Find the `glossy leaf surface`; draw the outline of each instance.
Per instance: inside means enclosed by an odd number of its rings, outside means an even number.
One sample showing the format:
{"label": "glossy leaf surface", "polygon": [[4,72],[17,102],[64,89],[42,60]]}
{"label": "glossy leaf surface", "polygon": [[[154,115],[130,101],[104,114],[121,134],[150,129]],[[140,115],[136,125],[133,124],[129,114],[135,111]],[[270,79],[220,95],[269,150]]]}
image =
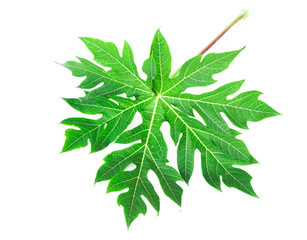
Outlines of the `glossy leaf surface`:
{"label": "glossy leaf surface", "polygon": [[[171,78],[171,55],[169,47],[159,29],[153,39],[149,58],[143,63],[142,70],[148,77],[144,80],[140,78],[129,43],[125,42],[121,55],[118,48],[112,43],[92,38],[80,38],[93,54],[95,63],[79,57],[77,61],[69,61],[62,65],[70,70],[74,76],[84,78],[78,88],[87,89],[86,95],[78,99],[68,98],[63,99],[72,107],[84,114],[99,116],[96,118],[71,118],[63,120],[63,124],[75,127],[65,130],[66,139],[62,153],[87,146],[90,142],[92,152],[100,151],[112,143],[129,144],[129,146],[109,154],[103,159],[103,164],[98,170],[95,182],[109,181],[107,192],[126,190],[118,195],[118,204],[123,206],[128,228],[139,214],[146,214],[147,206],[142,197],[146,198],[152,207],[159,213],[161,200],[147,175],[150,170],[155,173],[166,196],[181,206],[182,188],[177,184],[179,180],[188,183],[193,173],[194,163],[194,153],[197,148],[201,154],[201,166],[204,179],[213,187],[221,191],[222,181],[226,186],[235,188],[252,196],[257,196],[251,185],[252,176],[237,166],[249,165],[257,162],[249,152],[244,142],[237,138],[239,132],[230,127],[220,113],[224,113],[235,127],[247,129],[247,121],[255,122],[280,114],[259,99],[260,91],[247,91],[230,98],[229,96],[238,92],[244,81],[227,83],[213,91],[196,94],[183,93],[189,87],[204,87],[215,83],[214,75],[226,69],[234,59],[243,49],[221,53],[211,53],[204,56],[197,56],[184,63],[180,71],[175,77]],[[167,144],[161,131],[162,122],[170,123],[170,134],[177,148],[177,170],[167,163],[176,159],[167,159]],[[126,130],[137,112],[141,114],[142,122],[131,130]],[[126,170],[130,164],[136,165],[133,170]],[[193,111],[197,112],[203,121],[195,117]]]}

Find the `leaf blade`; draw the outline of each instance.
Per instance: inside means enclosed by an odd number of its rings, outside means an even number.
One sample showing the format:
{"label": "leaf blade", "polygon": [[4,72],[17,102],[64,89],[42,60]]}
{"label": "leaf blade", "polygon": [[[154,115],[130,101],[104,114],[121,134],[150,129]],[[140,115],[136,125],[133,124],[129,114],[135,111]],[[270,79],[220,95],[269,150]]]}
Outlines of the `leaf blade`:
{"label": "leaf blade", "polygon": [[[115,44],[92,38],[80,38],[94,55],[94,59],[101,67],[83,58],[78,58],[80,62],[68,61],[62,65],[72,71],[73,76],[85,78],[78,87],[88,90],[82,98],[63,98],[71,107],[86,115],[101,115],[99,119],[76,118],[65,119],[60,123],[74,127],[66,130],[66,138],[62,152],[86,147],[90,141],[92,152],[100,151],[112,143],[131,144],[104,157],[104,162],[96,173],[95,182],[109,181],[107,192],[128,191],[118,194],[118,204],[123,206],[127,227],[141,214],[146,215],[147,207],[142,196],[146,198],[152,207],[159,213],[160,209],[160,198],[148,178],[148,174],[151,170],[157,177],[165,195],[180,206],[183,190],[177,182],[182,181],[189,183],[194,167],[195,149],[201,152],[201,168],[204,179],[213,187],[221,191],[221,183],[229,187],[235,188],[254,197],[258,197],[251,186],[252,177],[237,166],[251,165],[258,162],[249,152],[244,142],[237,138],[240,133],[228,126],[221,112],[236,126],[247,130],[247,121],[259,121],[266,118],[279,115],[273,108],[258,99],[261,93],[257,91],[247,91],[229,99],[230,95],[237,93],[244,81],[238,81],[226,84],[213,91],[196,95],[183,93],[189,87],[208,86],[218,81],[212,78],[214,74],[224,71],[234,59],[244,48],[234,51],[222,53],[211,53],[203,57],[197,56],[187,61],[175,77],[170,78],[171,64],[171,54],[166,40],[158,28],[153,39],[149,58],[144,63],[142,69],[147,76],[146,82],[139,77],[131,46],[125,41],[121,56]],[[171,137],[176,146],[178,171],[168,164],[167,154],[168,148],[163,136],[161,127],[164,122],[169,122]],[[143,121],[138,125],[127,129],[138,111]],[[196,111],[204,122],[197,120]],[[130,165],[135,165],[134,170],[129,170]],[[111,68],[106,71],[103,67]]]}
{"label": "leaf blade", "polygon": [[167,43],[165,39],[161,33],[159,29],[158,29],[155,34],[151,47],[151,54],[149,55],[153,56],[153,57],[155,64],[155,76],[153,80],[153,82],[154,88],[157,93],[161,93],[165,83],[168,81],[171,70],[171,56],[169,48]]}
{"label": "leaf blade", "polygon": [[146,92],[150,93],[150,89],[145,83],[139,76],[136,70],[135,64],[133,58],[133,54],[131,54],[131,50],[129,45],[125,42],[124,52],[124,56],[120,57],[117,47],[113,43],[109,42],[104,42],[98,39],[82,37],[80,38],[92,53],[95,61],[103,66],[112,68],[109,72],[110,76],[123,81],[128,84],[129,84],[133,87],[140,88]]}

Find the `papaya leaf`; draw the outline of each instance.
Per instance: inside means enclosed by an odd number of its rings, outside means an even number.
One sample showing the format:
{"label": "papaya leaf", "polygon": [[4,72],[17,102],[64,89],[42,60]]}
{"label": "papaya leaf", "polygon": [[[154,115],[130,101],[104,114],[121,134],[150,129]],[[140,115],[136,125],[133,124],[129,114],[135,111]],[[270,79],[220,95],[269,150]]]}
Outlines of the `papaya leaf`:
{"label": "papaya leaf", "polygon": [[[144,80],[139,76],[130,45],[125,42],[121,56],[117,47],[112,43],[92,38],[80,38],[93,54],[96,64],[83,58],[78,58],[79,61],[69,61],[61,65],[72,71],[73,76],[84,78],[78,87],[87,90],[85,96],[78,98],[63,98],[70,106],[84,114],[91,115],[98,115],[99,119],[79,118],[70,118],[63,120],[62,124],[75,127],[66,129],[66,138],[62,151],[65,152],[84,147],[90,142],[92,152],[100,151],[112,143],[129,144],[129,146],[111,153],[104,157],[104,162],[97,172],[95,182],[109,181],[107,192],[126,190],[118,195],[118,204],[123,206],[127,227],[141,214],[146,215],[147,207],[142,196],[146,198],[152,207],[159,213],[160,207],[160,199],[148,176],[150,170],[155,173],[166,196],[180,206],[183,191],[177,181],[183,181],[188,183],[193,173],[194,163],[194,153],[197,148],[201,154],[201,166],[204,179],[213,187],[221,191],[222,181],[227,187],[232,187],[252,196],[257,197],[251,185],[252,176],[238,167],[257,163],[256,159],[250,154],[244,142],[236,137],[240,133],[227,124],[221,113],[225,115],[236,128],[248,129],[247,121],[256,122],[280,114],[258,98],[261,93],[257,91],[242,92],[229,99],[230,95],[237,93],[244,81],[237,81],[225,84],[213,91],[196,94],[184,93],[189,87],[204,87],[216,83],[213,75],[224,71],[243,49],[221,53],[210,53],[205,56],[199,55],[188,60],[174,77],[170,77],[171,69],[171,55],[168,44],[159,29],[155,34],[151,47],[149,58],[143,63],[142,70],[148,77]],[[161,131],[162,122],[168,122],[170,126],[170,135],[177,148],[177,170],[167,163],[175,159],[167,159],[167,144]],[[142,123],[128,131],[127,128],[134,118],[137,111],[142,115]],[[199,114],[203,122],[195,118],[194,111]],[[130,164],[136,165],[133,170],[126,170]]]}

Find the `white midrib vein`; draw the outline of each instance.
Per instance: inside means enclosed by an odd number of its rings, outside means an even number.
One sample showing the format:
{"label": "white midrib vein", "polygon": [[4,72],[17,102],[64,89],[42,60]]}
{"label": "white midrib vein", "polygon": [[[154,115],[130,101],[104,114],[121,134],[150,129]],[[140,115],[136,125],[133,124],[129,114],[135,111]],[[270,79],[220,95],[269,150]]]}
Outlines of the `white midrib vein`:
{"label": "white midrib vein", "polygon": [[128,222],[130,222],[131,212],[132,212],[132,208],[136,194],[135,195],[137,187],[139,180],[141,180],[140,177],[142,170],[143,165],[145,158],[146,151],[148,147],[148,143],[150,136],[152,127],[154,120],[154,119],[156,112],[159,99],[159,97],[157,97],[156,100],[152,115],[151,121],[149,127],[147,136],[146,141],[144,145],[144,150],[142,158],[140,165],[139,173],[138,174],[134,189],[131,202],[128,218]]}
{"label": "white midrib vein", "polygon": [[252,109],[244,108],[232,105],[226,104],[217,103],[213,102],[208,102],[197,99],[196,100],[192,99],[187,99],[178,97],[168,96],[164,96],[162,97],[167,98],[178,99],[180,101],[197,102],[213,105],[217,105],[219,106],[233,108],[242,110],[246,110],[251,112],[255,112],[264,113],[270,114],[272,112],[268,112],[256,110]]}
{"label": "white midrib vein", "polygon": [[120,81],[115,79],[108,76],[107,73],[103,73],[106,75],[102,75],[92,71],[88,69],[89,68],[83,69],[75,66],[71,66],[69,67],[73,68],[89,72],[89,73],[94,74],[100,76],[99,78],[92,82],[96,82],[101,79],[104,78],[108,79],[108,80],[116,82],[120,84],[128,87],[132,87],[141,91],[148,93],[150,93],[150,91],[145,91],[144,89],[138,88],[139,87],[129,85],[124,83]]}
{"label": "white midrib vein", "polygon": [[76,105],[83,106],[87,106],[91,107],[100,108],[101,110],[106,109],[113,110],[111,111],[116,111],[118,112],[122,110],[110,107],[106,107],[101,105],[96,105],[92,104],[82,103],[80,99],[79,98],[79,102],[73,103]]}
{"label": "white midrib vein", "polygon": [[[226,58],[232,55],[233,54],[229,55],[228,55],[218,59],[212,62],[208,63],[208,64],[203,66],[195,71],[189,74],[188,76],[184,76],[184,78],[179,81],[170,88],[164,92],[162,93],[164,94],[168,92],[179,84],[187,78],[196,73],[205,68],[209,68],[207,67],[214,63],[222,60],[225,58]],[[235,52],[234,54],[236,54]]]}
{"label": "white midrib vein", "polygon": [[212,182],[216,187],[216,188],[220,190],[220,186],[217,185],[213,180],[209,170],[208,158],[207,154],[208,156],[208,151],[205,152],[206,158],[205,156],[206,160],[206,166],[208,175]]}
{"label": "white midrib vein", "polygon": [[[144,147],[145,146],[142,146],[140,147],[128,156],[124,158],[124,159],[120,161],[109,169],[109,170],[105,172],[100,176],[96,179],[98,180],[97,182],[101,180],[99,179],[101,179],[107,174],[111,171],[115,170],[113,169],[115,168],[122,163],[138,152],[140,149]],[[114,186],[116,186],[115,184]]]}
{"label": "white midrib vein", "polygon": [[207,148],[207,147],[198,136],[190,126],[182,119],[180,115],[178,115],[176,111],[161,97],[161,99],[169,108],[184,124],[192,133],[203,146],[206,150],[206,151],[210,152],[210,153],[223,168],[230,176],[234,179],[244,188],[249,192],[250,192],[243,184],[230,173],[218,159],[218,158],[215,157],[214,153]]}
{"label": "white midrib vein", "polygon": [[201,108],[197,102],[195,102],[199,110],[208,118],[214,123],[216,127],[222,131],[225,135],[230,135],[230,131],[227,132],[227,131],[223,129],[220,125],[215,122],[214,119],[211,118],[210,114],[209,114]]}
{"label": "white midrib vein", "polygon": [[149,87],[144,83],[144,81],[137,76],[123,64],[117,59],[106,51],[97,45],[86,40],[84,41],[86,41],[90,44],[96,47],[105,53],[117,62],[122,66],[131,74],[141,83],[146,87],[149,91],[146,92],[150,92],[150,91]]}
{"label": "white midrib vein", "polygon": [[154,158],[149,148],[148,147],[149,154],[150,154],[155,165],[157,169],[160,173],[168,187],[172,194],[174,198],[178,203],[178,200],[173,191],[172,190],[172,189],[169,185],[167,180],[165,178],[159,167],[154,159]]}
{"label": "white midrib vein", "polygon": [[94,131],[99,128],[103,125],[120,115],[124,113],[126,111],[137,106],[137,105],[141,105],[140,104],[145,102],[151,99],[152,98],[147,98],[149,99],[146,99],[131,106],[125,109],[111,118],[106,121],[105,121],[101,124],[98,125],[98,126],[87,132],[82,135],[70,144],[69,145],[66,149],[73,145],[76,142],[82,138],[86,135]]}
{"label": "white midrib vein", "polygon": [[[221,138],[220,138],[217,136],[207,132],[204,132],[207,134],[215,137],[224,142],[228,145],[230,145],[228,142]],[[236,147],[231,145],[234,149],[235,149],[247,159],[248,159],[250,158],[243,153],[237,148]],[[169,98],[173,98],[173,97],[164,96],[162,97]],[[196,105],[200,108],[198,104],[197,103],[196,101]],[[216,126],[220,128],[219,125],[216,124]],[[180,98],[174,98],[176,99],[182,99]],[[210,116],[206,114],[209,118],[210,118]],[[190,100],[193,101],[195,100]],[[222,130],[224,131],[223,128]],[[209,101],[208,103],[210,103]],[[213,104],[215,104],[214,102]]]}

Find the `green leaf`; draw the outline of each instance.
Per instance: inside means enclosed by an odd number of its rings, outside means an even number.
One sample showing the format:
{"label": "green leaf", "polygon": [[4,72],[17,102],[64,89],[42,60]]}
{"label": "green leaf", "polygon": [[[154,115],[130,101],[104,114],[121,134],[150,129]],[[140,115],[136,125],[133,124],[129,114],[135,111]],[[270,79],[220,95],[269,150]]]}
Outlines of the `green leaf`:
{"label": "green leaf", "polygon": [[199,55],[191,59],[184,63],[178,75],[167,82],[163,87],[163,91],[164,95],[171,95],[180,93],[186,90],[187,88],[192,87],[208,86],[216,82],[212,77],[215,74],[221,72],[226,69],[233,60],[244,48],[240,49],[240,50],[222,53],[211,53],[207,55],[201,60],[202,56]]}
{"label": "green leaf", "polygon": [[[66,130],[66,139],[62,152],[85,147],[90,143],[92,152],[100,151],[112,143],[122,144],[123,149],[112,152],[103,158],[103,162],[96,175],[95,182],[109,181],[107,192],[116,192],[125,190],[118,195],[118,204],[123,206],[127,227],[141,214],[146,215],[147,207],[144,197],[156,211],[160,212],[160,198],[148,177],[149,170],[153,172],[157,177],[165,195],[180,206],[183,189],[178,185],[178,181],[189,182],[193,174],[195,153],[196,148],[201,154],[201,168],[204,179],[211,186],[221,191],[222,183],[252,196],[257,197],[251,185],[251,176],[239,167],[257,163],[256,159],[252,156],[244,142],[236,137],[241,134],[232,127],[247,129],[249,121],[256,122],[280,114],[258,98],[261,93],[257,91],[238,92],[244,81],[238,81],[227,83],[213,91],[196,94],[182,93],[190,87],[204,87],[216,83],[213,75],[227,69],[236,56],[244,49],[222,53],[210,53],[205,56],[197,56],[184,63],[176,77],[170,78],[171,68],[171,54],[167,43],[159,29],[155,35],[151,46],[150,55],[143,65],[142,70],[147,76],[146,80],[140,79],[130,46],[125,42],[121,57],[116,46],[112,43],[92,38],[81,38],[92,53],[99,66],[83,58],[78,58],[80,62],[70,61],[63,64],[75,77],[85,77],[79,87],[88,90],[85,96],[78,98],[63,98],[67,103],[76,110],[84,114],[98,116],[94,119],[84,118],[68,118],[61,123],[73,127]],[[168,121],[170,128],[170,135],[177,148],[177,170],[167,163],[176,159],[167,159],[167,144],[161,131],[161,124]],[[128,130],[127,129],[137,112],[143,117],[140,124]],[[232,124],[228,125],[221,113],[225,114]],[[198,120],[194,114],[195,110],[203,120]],[[129,171],[131,165],[136,167]]]}
{"label": "green leaf", "polygon": [[90,92],[90,96],[114,96],[120,94],[125,93],[129,96],[137,96],[151,93],[143,87],[136,86],[132,86],[130,82],[123,80],[119,78],[109,76],[110,72],[107,72],[102,68],[83,58],[78,57],[80,62],[70,61],[63,64],[62,65],[72,71],[73,76],[80,77],[86,77],[79,86],[79,88],[86,89],[91,89],[95,87],[101,83],[105,83],[102,86],[97,88]]}
{"label": "green leaf", "polygon": [[151,54],[150,57],[146,60],[145,60],[142,68],[143,72],[147,75],[147,80],[146,80],[151,87],[152,87],[152,80],[154,79],[156,72],[155,66],[155,62],[153,57]]}
{"label": "green leaf", "polygon": [[[97,110],[97,106],[91,104],[89,107],[89,101],[83,99],[79,100],[65,99],[69,104],[77,110],[86,113],[103,113],[102,117],[96,120],[81,118],[69,118],[62,121],[61,123],[69,126],[73,126],[78,128],[81,130],[69,129],[65,131],[66,140],[63,147],[62,152],[65,152],[87,146],[89,140],[91,143],[91,152],[96,152],[103,149],[116,140],[116,139],[127,127],[131,122],[135,114],[138,107],[151,99],[147,99],[139,101],[133,101],[125,98],[117,97],[116,99],[119,104],[118,106],[111,105],[109,100],[109,105],[103,105],[105,106]],[[85,104],[80,106],[80,102]],[[104,99],[100,104],[103,104]],[[92,107],[95,106],[95,111]]]}
{"label": "green leaf", "polygon": [[156,93],[161,93],[162,90],[169,79],[169,77],[171,70],[171,56],[169,48],[167,43],[160,31],[161,30],[158,30],[155,35],[151,46],[151,54],[150,54],[153,58],[155,62],[155,66],[156,72],[153,82],[154,88]]}
{"label": "green leaf", "polygon": [[104,42],[98,39],[90,38],[80,38],[88,48],[92,52],[94,56],[94,60],[101,65],[105,67],[109,67],[112,69],[107,72],[109,76],[127,85],[141,90],[145,92],[150,93],[150,89],[145,83],[139,76],[137,70],[134,60],[132,51],[128,43],[126,41],[125,43],[121,57],[117,48],[113,43],[108,42]]}
{"label": "green leaf", "polygon": [[[131,223],[140,213],[145,214],[147,208],[141,197],[143,194],[154,208],[159,212],[159,198],[153,187],[150,183],[147,177],[148,171],[151,170],[156,174],[161,184],[163,190],[166,195],[179,205],[181,204],[182,189],[176,182],[182,179],[175,169],[166,165],[167,148],[162,135],[159,129],[163,119],[162,117],[164,110],[159,104],[160,98],[154,98],[150,104],[140,111],[144,117],[143,122],[138,128],[143,130],[135,132],[134,130],[125,132],[118,138],[117,142],[124,143],[130,143],[141,139],[141,144],[136,144],[131,147],[112,153],[104,159],[105,163],[100,168],[97,173],[95,182],[111,179],[108,188],[108,192],[115,191],[119,191],[128,188],[128,192],[120,194],[118,200],[118,204],[123,205],[127,224],[128,228]],[[136,169],[130,172],[122,171],[131,163],[136,164]]]}

